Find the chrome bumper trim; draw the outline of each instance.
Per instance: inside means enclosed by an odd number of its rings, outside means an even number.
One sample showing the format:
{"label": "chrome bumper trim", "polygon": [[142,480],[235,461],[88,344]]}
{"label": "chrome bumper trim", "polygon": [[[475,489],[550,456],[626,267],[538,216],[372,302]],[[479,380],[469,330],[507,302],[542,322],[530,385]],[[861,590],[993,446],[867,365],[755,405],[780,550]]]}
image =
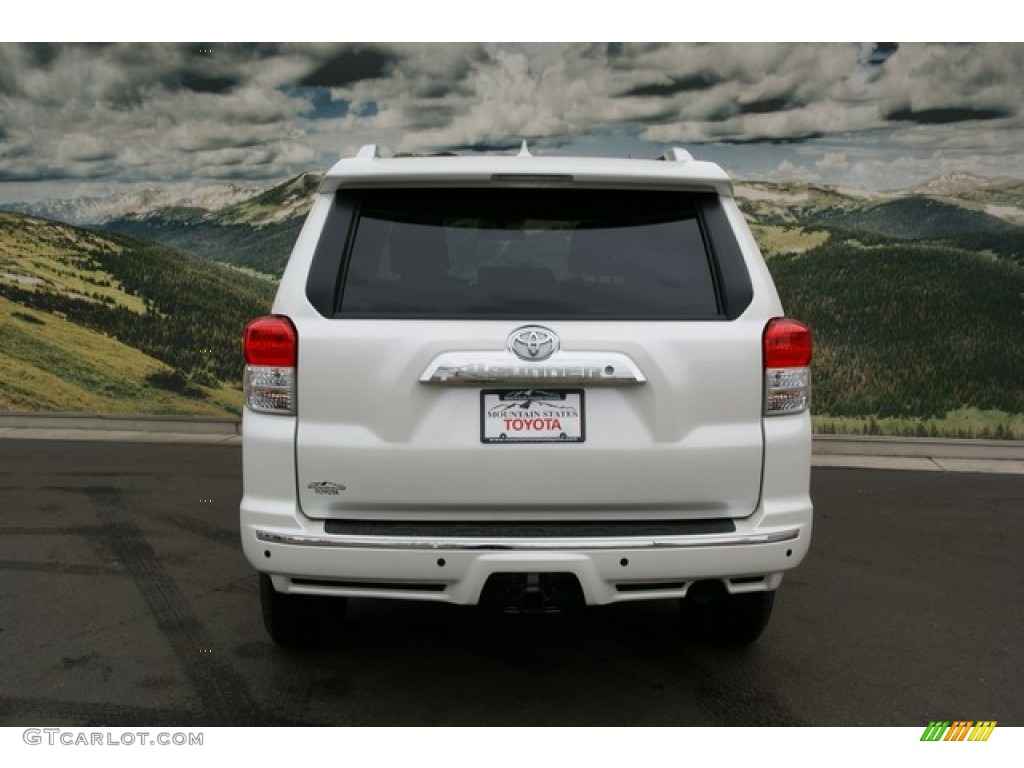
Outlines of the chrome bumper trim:
{"label": "chrome bumper trim", "polygon": [[800,532],[798,527],[760,534],[718,534],[686,536],[592,538],[496,538],[361,536],[286,534],[256,531],[257,540],[265,543],[309,547],[362,549],[490,551],[585,550],[652,549],[676,549],[741,546],[779,543],[798,539]]}

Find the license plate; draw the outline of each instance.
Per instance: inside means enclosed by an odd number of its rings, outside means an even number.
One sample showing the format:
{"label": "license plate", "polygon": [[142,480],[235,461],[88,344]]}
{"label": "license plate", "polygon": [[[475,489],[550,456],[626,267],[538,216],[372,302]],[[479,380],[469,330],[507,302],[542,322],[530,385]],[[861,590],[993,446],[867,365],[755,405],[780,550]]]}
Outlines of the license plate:
{"label": "license plate", "polygon": [[481,442],[489,443],[583,442],[585,438],[584,425],[584,394],[582,390],[538,390],[486,390],[481,392]]}

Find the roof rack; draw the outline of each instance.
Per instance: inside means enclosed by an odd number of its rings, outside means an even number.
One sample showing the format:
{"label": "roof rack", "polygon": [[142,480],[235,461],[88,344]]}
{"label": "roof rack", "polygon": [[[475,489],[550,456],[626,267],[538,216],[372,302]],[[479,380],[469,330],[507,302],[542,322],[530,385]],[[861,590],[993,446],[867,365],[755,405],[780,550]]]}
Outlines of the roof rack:
{"label": "roof rack", "polygon": [[671,162],[686,162],[693,161],[692,155],[685,149],[678,147],[671,147],[664,152],[658,159],[661,160]]}

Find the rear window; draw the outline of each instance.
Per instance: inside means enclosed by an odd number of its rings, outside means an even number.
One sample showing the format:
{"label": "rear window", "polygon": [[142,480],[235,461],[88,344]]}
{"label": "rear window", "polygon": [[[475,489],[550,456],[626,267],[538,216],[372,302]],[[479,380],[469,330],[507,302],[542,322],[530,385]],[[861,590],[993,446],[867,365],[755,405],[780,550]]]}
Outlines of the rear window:
{"label": "rear window", "polygon": [[336,316],[354,318],[519,318],[525,315],[561,318],[697,319],[721,316],[709,254],[694,199],[686,193],[622,190],[491,189],[369,190],[362,193],[349,246]]}

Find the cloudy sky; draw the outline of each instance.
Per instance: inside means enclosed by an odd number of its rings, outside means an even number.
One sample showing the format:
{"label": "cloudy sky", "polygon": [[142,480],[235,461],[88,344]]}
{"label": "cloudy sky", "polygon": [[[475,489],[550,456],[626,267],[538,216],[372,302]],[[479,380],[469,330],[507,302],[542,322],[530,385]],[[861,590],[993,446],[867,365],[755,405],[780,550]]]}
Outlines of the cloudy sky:
{"label": "cloudy sky", "polygon": [[111,192],[138,186],[207,184],[222,181],[263,186],[305,170],[323,170],[364,143],[377,142],[386,152],[509,151],[527,138],[534,153],[657,156],[666,146],[685,145],[698,158],[716,160],[739,179],[800,179],[864,189],[899,188],[948,171],[1024,177],[1024,44],[724,44],[557,43],[363,44],[186,43],[178,44],[0,44],[0,203]]}

